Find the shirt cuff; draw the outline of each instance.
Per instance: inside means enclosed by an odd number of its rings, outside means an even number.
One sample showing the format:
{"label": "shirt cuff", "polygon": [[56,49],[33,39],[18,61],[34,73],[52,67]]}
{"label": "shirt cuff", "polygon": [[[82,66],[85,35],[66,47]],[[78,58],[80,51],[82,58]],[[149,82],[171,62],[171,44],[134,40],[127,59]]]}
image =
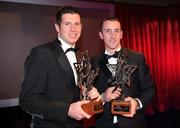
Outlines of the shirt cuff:
{"label": "shirt cuff", "polygon": [[139,105],[138,105],[137,109],[139,109],[143,108],[143,106],[141,102],[138,98],[134,98],[136,101],[137,99],[137,101]]}

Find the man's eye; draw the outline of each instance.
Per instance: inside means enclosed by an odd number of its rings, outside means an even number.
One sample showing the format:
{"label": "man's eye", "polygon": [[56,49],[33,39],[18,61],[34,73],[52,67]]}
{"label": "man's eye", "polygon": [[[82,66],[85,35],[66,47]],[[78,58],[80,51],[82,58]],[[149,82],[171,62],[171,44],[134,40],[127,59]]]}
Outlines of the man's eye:
{"label": "man's eye", "polygon": [[69,23],[65,23],[66,26],[67,24],[67,26],[71,24]]}
{"label": "man's eye", "polygon": [[76,26],[80,26],[82,24],[80,23],[75,23]]}
{"label": "man's eye", "polygon": [[106,33],[109,33],[111,31],[109,30],[105,30]]}

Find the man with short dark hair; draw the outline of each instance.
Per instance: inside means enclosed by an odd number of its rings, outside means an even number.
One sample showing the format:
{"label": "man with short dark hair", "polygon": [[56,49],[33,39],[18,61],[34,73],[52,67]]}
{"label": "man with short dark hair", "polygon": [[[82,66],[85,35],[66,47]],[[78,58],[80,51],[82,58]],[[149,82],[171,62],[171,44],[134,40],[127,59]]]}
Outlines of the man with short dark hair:
{"label": "man with short dark hair", "polygon": [[[56,39],[49,43],[38,46],[32,49],[30,54],[27,58],[25,64],[25,74],[20,95],[19,103],[23,110],[24,110],[32,115],[32,120],[31,127],[36,128],[73,128],[82,127],[81,120],[85,118],[89,119],[92,116],[88,114],[80,107],[84,104],[89,103],[89,100],[84,100],[80,101],[80,90],[77,84],[77,74],[73,64],[77,62],[75,53],[73,49],[81,34],[82,27],[80,13],[74,8],[70,6],[65,6],[58,11],[56,15],[56,20],[55,27],[58,35]],[[90,98],[93,99],[99,96],[97,89],[93,87],[88,93]]]}
{"label": "man with short dark hair", "polygon": [[[98,90],[101,94],[102,98],[101,98],[104,103],[104,113],[97,115],[96,126],[98,128],[145,128],[146,126],[144,114],[144,110],[148,104],[149,104],[153,97],[155,92],[153,81],[151,78],[150,73],[143,54],[134,51],[126,48],[121,47],[121,43],[120,42],[122,38],[123,31],[121,30],[121,26],[120,22],[117,18],[113,17],[108,17],[102,21],[101,25],[101,29],[99,32],[100,37],[104,42],[105,49],[103,53],[96,57],[92,60],[94,68],[100,68],[98,77],[95,85]],[[118,56],[122,56],[126,58],[125,59],[128,65],[133,65],[138,66],[131,75],[130,80],[131,87],[123,86],[123,93],[121,88],[115,88],[116,84],[115,86],[109,85],[108,81],[112,76],[112,74],[108,68],[106,64],[117,64],[118,59],[115,53],[118,53]],[[111,100],[118,98],[120,95],[124,95],[125,101],[129,101],[131,104],[131,110],[129,114],[113,115],[111,112]]]}

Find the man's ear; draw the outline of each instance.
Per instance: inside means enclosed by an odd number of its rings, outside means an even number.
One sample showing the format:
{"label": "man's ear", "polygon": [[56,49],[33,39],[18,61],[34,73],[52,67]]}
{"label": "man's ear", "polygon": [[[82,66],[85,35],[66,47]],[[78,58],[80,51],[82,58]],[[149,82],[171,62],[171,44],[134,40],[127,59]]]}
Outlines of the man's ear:
{"label": "man's ear", "polygon": [[58,33],[60,31],[60,27],[59,24],[55,23],[55,28]]}
{"label": "man's ear", "polygon": [[99,31],[99,35],[100,39],[102,39],[103,41],[103,38],[104,40],[103,35],[101,31]]}
{"label": "man's ear", "polygon": [[123,33],[122,29],[121,31],[120,35],[120,39],[122,39]]}

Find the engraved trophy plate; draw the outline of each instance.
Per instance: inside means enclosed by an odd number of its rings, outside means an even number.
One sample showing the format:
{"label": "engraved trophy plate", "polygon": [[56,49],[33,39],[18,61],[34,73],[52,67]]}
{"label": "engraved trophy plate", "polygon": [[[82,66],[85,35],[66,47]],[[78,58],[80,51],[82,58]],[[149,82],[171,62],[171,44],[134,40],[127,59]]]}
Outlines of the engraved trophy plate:
{"label": "engraved trophy plate", "polygon": [[111,113],[114,114],[129,114],[131,111],[131,106],[130,102],[124,100],[124,87],[126,86],[131,87],[130,81],[130,77],[131,75],[137,67],[136,65],[129,65],[126,63],[126,59],[122,54],[121,58],[119,55],[117,59],[117,64],[106,64],[106,65],[112,74],[112,77],[108,80],[108,84],[112,86],[116,86],[115,89],[119,88],[117,87],[121,88],[121,94],[118,98],[111,101]]}
{"label": "engraved trophy plate", "polygon": [[[94,81],[98,74],[99,70],[99,69],[92,70],[92,65],[91,67],[90,59],[88,55],[88,51],[86,49],[86,51],[82,53],[82,58],[80,62],[76,63],[74,63],[75,68],[77,73],[77,85],[79,86],[80,90],[80,99],[83,100],[90,100],[87,94],[89,90],[91,90],[93,86]],[[91,115],[97,114],[102,112],[103,110],[103,108],[102,101],[99,101],[91,100],[90,103],[82,105],[82,109],[87,113]]]}

